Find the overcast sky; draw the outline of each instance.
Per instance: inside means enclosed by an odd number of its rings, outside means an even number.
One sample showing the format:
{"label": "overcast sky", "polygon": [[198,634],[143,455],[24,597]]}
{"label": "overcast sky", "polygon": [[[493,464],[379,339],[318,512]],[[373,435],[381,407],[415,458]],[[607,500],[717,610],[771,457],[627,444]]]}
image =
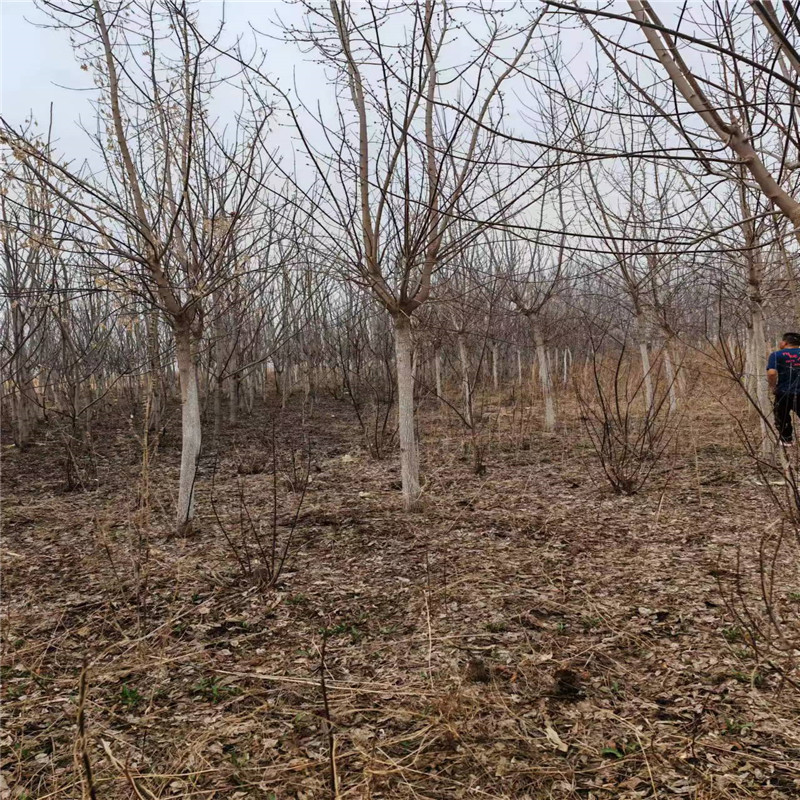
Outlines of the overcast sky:
{"label": "overcast sky", "polygon": [[[41,127],[47,124],[52,103],[54,132],[62,153],[86,155],[86,136],[74,123],[80,120],[91,130],[94,126],[94,113],[90,104],[94,91],[90,73],[81,70],[71,46],[67,32],[41,27],[46,18],[30,0],[0,0],[0,110],[12,123],[21,124],[31,112]],[[229,37],[248,33],[251,24],[266,33],[279,34],[275,19],[277,11],[284,18],[297,18],[299,9],[293,4],[268,0],[229,0],[225,4],[226,32]],[[294,46],[273,39],[269,44],[270,58],[269,73],[290,79],[295,72],[308,89],[318,90],[320,82],[310,80],[319,73],[319,69],[302,58]],[[215,0],[202,0],[201,15],[212,24],[220,18],[224,4]],[[237,101],[231,96],[231,105]]]}

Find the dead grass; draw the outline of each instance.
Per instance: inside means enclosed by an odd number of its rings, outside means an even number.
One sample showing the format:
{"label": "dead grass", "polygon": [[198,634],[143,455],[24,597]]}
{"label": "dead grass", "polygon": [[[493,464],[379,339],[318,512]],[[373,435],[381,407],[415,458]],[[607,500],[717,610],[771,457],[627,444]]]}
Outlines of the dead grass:
{"label": "dead grass", "polygon": [[[198,532],[187,540],[168,535],[178,464],[177,441],[163,441],[151,474],[152,511],[146,527],[136,507],[139,460],[125,424],[95,432],[97,481],[91,491],[64,493],[46,436],[28,454],[5,450],[4,485],[3,747],[1,797],[74,798],[89,797],[77,720],[81,667],[86,658],[85,747],[99,798],[528,798],[793,798],[800,795],[800,731],[797,694],[749,651],[722,601],[717,583],[741,547],[747,565],[772,506],[757,484],[734,429],[711,399],[698,399],[683,424],[674,456],[657,467],[648,486],[634,497],[618,497],[607,490],[572,408],[563,408],[568,427],[554,438],[527,431],[537,412],[486,404],[484,475],[472,475],[461,432],[430,408],[423,417],[426,494],[420,511],[401,514],[395,460],[373,461],[358,448],[355,422],[345,406],[321,400],[310,410],[291,409],[278,425],[283,442],[310,437],[315,466],[300,519],[294,556],[276,592],[243,583],[207,506],[213,456],[207,453],[201,466]],[[224,441],[216,478],[219,507],[233,515],[238,482],[243,480],[256,514],[269,509],[270,474],[237,475],[237,464],[253,459],[269,415],[263,408]],[[784,613],[799,614],[800,582],[778,587]],[[325,678],[334,752],[332,760],[320,676],[322,636],[326,636]]]}

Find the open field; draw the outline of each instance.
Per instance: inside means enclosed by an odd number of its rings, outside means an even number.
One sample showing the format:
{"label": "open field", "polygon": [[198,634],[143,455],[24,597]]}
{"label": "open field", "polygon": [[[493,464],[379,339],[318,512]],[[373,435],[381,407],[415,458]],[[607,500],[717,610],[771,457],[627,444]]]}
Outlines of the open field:
{"label": "open field", "polygon": [[[794,798],[800,795],[800,708],[797,691],[746,646],[746,633],[723,602],[741,551],[741,585],[758,611],[754,552],[774,511],[736,434],[713,398],[697,396],[675,444],[642,492],[630,497],[610,493],[575,416],[557,436],[520,432],[520,411],[509,404],[486,407],[484,473],[475,475],[459,434],[432,406],[421,413],[424,495],[419,512],[402,512],[396,459],[371,460],[358,445],[352,410],[331,398],[282,411],[260,407],[227,436],[217,467],[210,452],[201,457],[195,534],[183,539],[170,533],[180,450],[175,436],[162,441],[152,463],[149,521],[137,509],[142,450],[122,415],[95,429],[95,483],[65,494],[55,444],[46,431],[29,451],[4,450],[3,798],[87,797],[86,759],[98,798],[613,798]],[[273,478],[263,442],[275,414],[279,452],[301,451],[307,437],[313,462],[287,567],[275,591],[242,579],[210,506],[212,473],[216,514],[234,531],[242,492],[254,520],[270,517]],[[798,575],[783,572],[775,591],[778,613],[798,618]],[[281,521],[290,519],[300,500],[299,487],[287,479],[283,461],[277,488]],[[82,663],[86,660],[83,738],[78,728]]]}

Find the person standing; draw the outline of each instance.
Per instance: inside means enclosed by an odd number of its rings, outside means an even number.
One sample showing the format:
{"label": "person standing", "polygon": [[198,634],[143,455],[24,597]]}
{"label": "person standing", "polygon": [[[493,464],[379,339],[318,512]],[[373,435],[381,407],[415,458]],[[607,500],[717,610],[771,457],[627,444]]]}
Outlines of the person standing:
{"label": "person standing", "polygon": [[781,444],[785,447],[792,447],[793,441],[792,411],[800,416],[800,333],[784,333],[779,345],[780,350],[770,353],[767,364],[767,378],[770,390],[774,396],[774,417]]}

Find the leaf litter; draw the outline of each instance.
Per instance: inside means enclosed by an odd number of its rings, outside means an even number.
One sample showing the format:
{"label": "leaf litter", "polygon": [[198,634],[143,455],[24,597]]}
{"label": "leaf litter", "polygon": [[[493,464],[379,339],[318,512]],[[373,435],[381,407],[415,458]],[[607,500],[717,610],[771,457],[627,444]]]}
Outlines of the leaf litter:
{"label": "leaf litter", "polygon": [[[519,450],[497,425],[482,477],[471,474],[456,428],[437,432],[438,418],[425,418],[423,452],[430,465],[423,506],[411,515],[401,511],[394,460],[374,461],[352,447],[353,415],[329,400],[304,422],[317,468],[301,512],[289,571],[273,592],[243,582],[207,507],[208,475],[199,480],[199,531],[184,540],[169,534],[179,452],[175,442],[161,447],[148,525],[136,521],[137,462],[123,427],[98,440],[98,489],[66,494],[59,490],[47,447],[4,454],[3,730],[1,798],[81,798],[87,790],[76,725],[82,664],[87,667],[86,744],[98,797],[331,798],[331,771],[341,798],[670,798],[792,798],[800,796],[800,706],[796,692],[741,645],[719,593],[718,573],[733,569],[735,551],[762,527],[767,505],[762,489],[747,480],[700,482],[695,474],[676,473],[664,495],[655,483],[632,498],[609,496],[576,443],[535,433],[531,448]],[[240,474],[237,465],[259,457],[248,431],[268,423],[260,411],[235,433],[215,479],[219,505],[233,511],[239,480],[258,498],[252,513],[266,513],[270,474]],[[695,441],[702,471],[710,475],[748,469],[734,441],[724,444],[724,430],[709,430],[709,447]],[[796,586],[776,587],[787,598]]]}

